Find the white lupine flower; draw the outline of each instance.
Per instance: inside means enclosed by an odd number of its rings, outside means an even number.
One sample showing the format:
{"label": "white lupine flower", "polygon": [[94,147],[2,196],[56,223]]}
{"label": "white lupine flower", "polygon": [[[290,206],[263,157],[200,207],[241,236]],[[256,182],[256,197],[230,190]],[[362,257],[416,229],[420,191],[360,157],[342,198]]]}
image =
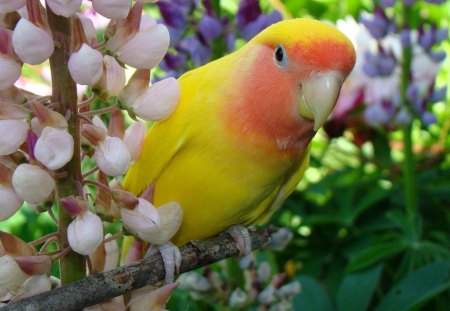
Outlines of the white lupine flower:
{"label": "white lupine flower", "polygon": [[14,189],[5,185],[0,184],[0,221],[6,220],[17,212],[23,204],[23,200],[18,196]]}
{"label": "white lupine flower", "polygon": [[96,39],[96,35],[97,35],[95,26],[93,21],[89,18],[79,13],[76,13],[76,15],[80,20],[83,26],[84,33],[88,43],[92,43],[92,40]]}
{"label": "white lupine flower", "polygon": [[169,46],[170,38],[169,33],[165,25],[159,24],[149,15],[143,15],[142,18],[139,31],[130,39],[120,44],[117,40],[113,40],[111,44],[107,44],[107,48],[111,50],[118,59],[128,65],[135,68],[143,68],[150,69],[156,66],[163,58]]}
{"label": "white lupine flower", "polygon": [[72,159],[74,150],[74,142],[73,138],[66,130],[47,126],[43,130],[35,146],[34,152],[36,159],[46,166],[48,169],[55,170],[61,168]]}
{"label": "white lupine flower", "polygon": [[103,224],[99,216],[96,215],[89,211],[87,211],[82,214],[77,216],[69,225],[67,229],[67,235],[69,244],[74,251],[80,254],[85,255],[91,255],[102,242],[104,234],[103,233]]}
{"label": "white lupine flower", "polygon": [[38,204],[44,202],[49,196],[55,188],[55,182],[51,176],[46,171],[35,165],[23,163],[18,166],[15,170],[12,177],[12,182],[14,189],[20,198],[32,204]]}
{"label": "white lupine flower", "polygon": [[69,17],[75,14],[80,7],[82,2],[82,0],[46,0],[46,3],[55,14],[60,16]]}
{"label": "white lupine flower", "polygon": [[17,151],[20,146],[25,142],[27,135],[28,125],[25,121],[21,120],[0,120],[0,155],[7,155]]}
{"label": "white lupine flower", "polygon": [[[119,261],[119,258],[120,254],[118,245],[117,240],[114,239],[104,244],[105,252],[105,261],[103,271],[107,271],[116,268]],[[107,238],[111,237],[111,233],[110,235],[109,233],[104,237]]]}
{"label": "white lupine flower", "polygon": [[156,208],[148,201],[142,198],[138,198],[139,202],[137,206],[133,209],[121,208],[121,217],[124,224],[128,228],[135,232],[140,233],[150,234],[158,232],[160,229],[160,219],[159,214]]}
{"label": "white lupine flower", "polygon": [[49,277],[45,274],[38,274],[40,275],[35,275],[28,278],[23,284],[11,302],[26,298],[43,293],[51,290],[51,281]]}
{"label": "white lupine flower", "polygon": [[128,103],[127,104],[136,115],[141,118],[148,121],[164,120],[170,116],[176,108],[179,102],[181,89],[177,80],[173,78],[167,78],[152,85],[132,102]]}
{"label": "white lupine flower", "polygon": [[148,286],[135,290],[131,294],[131,298],[129,304],[129,311],[157,311],[166,310],[165,306],[173,291],[177,288],[178,284],[177,281],[173,283],[167,284],[159,288],[155,288],[154,286]]}
{"label": "white lupine flower", "polygon": [[0,298],[8,294],[16,294],[20,288],[23,283],[29,276],[22,271],[17,263],[13,257],[8,255],[4,255],[0,257]]}
{"label": "white lupine flower", "polygon": [[131,4],[131,0],[92,0],[92,5],[95,11],[101,15],[110,19],[123,19],[127,17],[130,10]]}
{"label": "white lupine flower", "polygon": [[3,14],[16,11],[25,6],[26,2],[26,0],[0,0],[0,13]]}
{"label": "white lupine flower", "polygon": [[133,161],[138,159],[140,155],[146,132],[146,127],[143,123],[139,122],[134,122],[126,129],[123,141],[130,152],[132,162]]}
{"label": "white lupine flower", "polygon": [[84,42],[79,50],[71,54],[68,63],[68,68],[71,75],[75,82],[81,85],[92,85],[96,83],[100,79],[103,72],[103,55],[98,51],[92,48]]}
{"label": "white lupine flower", "polygon": [[4,90],[12,86],[17,80],[21,74],[21,70],[22,66],[19,62],[13,59],[0,54],[0,90]]}
{"label": "white lupine flower", "polygon": [[51,35],[43,29],[38,27],[26,19],[21,17],[15,28],[12,37],[12,43],[15,52],[23,62],[34,65],[42,63],[52,55],[54,48],[53,39]]}
{"label": "white lupine flower", "polygon": [[130,164],[131,160],[130,151],[129,153],[128,149],[121,139],[116,137],[106,136],[106,138],[97,146],[95,151],[94,158],[100,170],[106,174],[112,176],[116,176],[124,174],[127,170]]}

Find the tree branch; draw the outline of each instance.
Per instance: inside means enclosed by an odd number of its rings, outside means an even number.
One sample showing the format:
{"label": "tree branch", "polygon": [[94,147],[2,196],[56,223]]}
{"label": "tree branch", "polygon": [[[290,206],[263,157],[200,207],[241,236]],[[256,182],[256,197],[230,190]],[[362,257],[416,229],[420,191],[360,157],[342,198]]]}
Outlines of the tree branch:
{"label": "tree branch", "polygon": [[[20,310],[39,311],[79,310],[85,307],[97,304],[128,292],[162,280],[165,275],[164,266],[159,253],[149,258],[145,258],[127,266],[89,276],[82,280],[74,282],[48,292],[25,299],[0,308],[1,311],[16,311]],[[182,258],[180,272],[182,273],[199,268],[238,254],[238,250],[235,242],[228,234],[206,240],[188,244],[180,248]],[[263,247],[268,243],[270,238],[267,233],[257,232],[250,232],[253,250]]]}

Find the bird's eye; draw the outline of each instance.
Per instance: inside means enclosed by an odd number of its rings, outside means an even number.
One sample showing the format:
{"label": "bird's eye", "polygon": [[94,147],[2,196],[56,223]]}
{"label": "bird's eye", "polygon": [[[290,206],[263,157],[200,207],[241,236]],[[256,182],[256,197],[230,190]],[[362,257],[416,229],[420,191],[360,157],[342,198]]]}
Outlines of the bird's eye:
{"label": "bird's eye", "polygon": [[287,55],[285,50],[283,46],[281,45],[279,45],[275,48],[274,59],[277,65],[282,67],[286,67],[287,63]]}

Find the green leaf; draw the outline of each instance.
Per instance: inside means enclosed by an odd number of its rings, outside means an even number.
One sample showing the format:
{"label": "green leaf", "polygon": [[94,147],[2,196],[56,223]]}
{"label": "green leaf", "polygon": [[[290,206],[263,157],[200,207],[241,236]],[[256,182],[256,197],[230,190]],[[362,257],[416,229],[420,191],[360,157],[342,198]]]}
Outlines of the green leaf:
{"label": "green leaf", "polygon": [[376,308],[375,311],[396,311],[409,310],[419,306],[427,301],[441,292],[450,288],[450,262],[436,262],[428,265],[408,275],[392,288]]}
{"label": "green leaf", "polygon": [[298,276],[296,279],[300,282],[301,286],[301,293],[295,297],[293,303],[295,310],[308,311],[334,311],[332,300],[329,294],[322,284],[316,279],[312,277],[308,276]]}
{"label": "green leaf", "polygon": [[381,244],[377,244],[369,248],[361,253],[352,260],[348,268],[349,271],[354,271],[368,267],[383,260],[387,259],[396,255],[404,251],[409,245],[404,241],[400,240],[395,241],[391,241],[385,242]]}
{"label": "green leaf", "polygon": [[367,310],[367,308],[373,295],[375,289],[384,266],[382,263],[367,269],[347,274],[341,284],[337,296],[338,311],[362,311]]}

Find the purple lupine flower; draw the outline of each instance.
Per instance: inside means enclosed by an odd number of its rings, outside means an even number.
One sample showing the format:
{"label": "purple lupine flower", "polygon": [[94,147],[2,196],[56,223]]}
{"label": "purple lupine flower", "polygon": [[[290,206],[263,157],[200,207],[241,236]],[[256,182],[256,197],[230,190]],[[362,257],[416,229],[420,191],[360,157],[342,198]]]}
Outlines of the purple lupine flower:
{"label": "purple lupine flower", "polygon": [[379,39],[383,38],[390,32],[395,31],[395,26],[391,20],[387,17],[384,11],[381,8],[377,7],[374,10],[374,15],[370,16],[371,17],[365,16],[361,16],[360,21],[368,30],[375,39]]}
{"label": "purple lupine flower", "polygon": [[417,0],[403,0],[403,2],[406,6],[410,6],[414,4],[416,1]]}
{"label": "purple lupine flower", "polygon": [[391,7],[395,4],[396,0],[380,0],[381,5],[384,7]]}
{"label": "purple lupine flower", "polygon": [[425,0],[425,2],[433,4],[442,4],[447,1],[445,0]]}
{"label": "purple lupine flower", "polygon": [[282,17],[280,12],[276,10],[272,12],[273,13],[260,15],[256,20],[248,24],[243,28],[241,29],[241,33],[242,37],[246,40],[250,40],[252,38],[257,34],[272,24],[282,20]]}
{"label": "purple lupine flower", "polygon": [[447,86],[444,86],[444,87],[437,89],[433,90],[431,97],[429,99],[430,103],[434,103],[442,101],[444,101],[446,97],[447,91]]}
{"label": "purple lupine flower", "polygon": [[426,111],[421,115],[421,119],[424,125],[427,126],[428,126],[437,122],[437,118],[436,117],[432,112]]}
{"label": "purple lupine flower", "polygon": [[257,19],[262,13],[258,0],[241,0],[239,4],[239,6],[238,10],[236,14],[236,24],[239,29],[243,29],[244,27]]}
{"label": "purple lupine flower", "polygon": [[407,29],[402,30],[401,34],[400,35],[400,40],[403,48],[407,48],[411,47],[411,30],[406,28]]}
{"label": "purple lupine flower", "polygon": [[181,1],[175,0],[171,1],[163,0],[156,3],[159,8],[165,24],[171,27],[180,29],[184,29],[187,25],[187,19],[190,7],[191,1]]}
{"label": "purple lupine flower", "polygon": [[220,36],[223,30],[223,27],[221,22],[213,17],[206,15],[204,15],[201,19],[199,23],[198,31],[203,37],[206,41],[212,41]]}
{"label": "purple lupine flower", "polygon": [[192,35],[185,38],[179,43],[178,47],[189,54],[192,61],[195,66],[200,66],[208,62],[211,58],[211,48],[201,41],[199,37],[195,35]]}
{"label": "purple lupine flower", "polygon": [[173,53],[167,53],[164,58],[160,65],[161,69],[165,71],[182,71],[186,68],[187,64],[187,60],[185,54],[181,53],[171,54]]}

